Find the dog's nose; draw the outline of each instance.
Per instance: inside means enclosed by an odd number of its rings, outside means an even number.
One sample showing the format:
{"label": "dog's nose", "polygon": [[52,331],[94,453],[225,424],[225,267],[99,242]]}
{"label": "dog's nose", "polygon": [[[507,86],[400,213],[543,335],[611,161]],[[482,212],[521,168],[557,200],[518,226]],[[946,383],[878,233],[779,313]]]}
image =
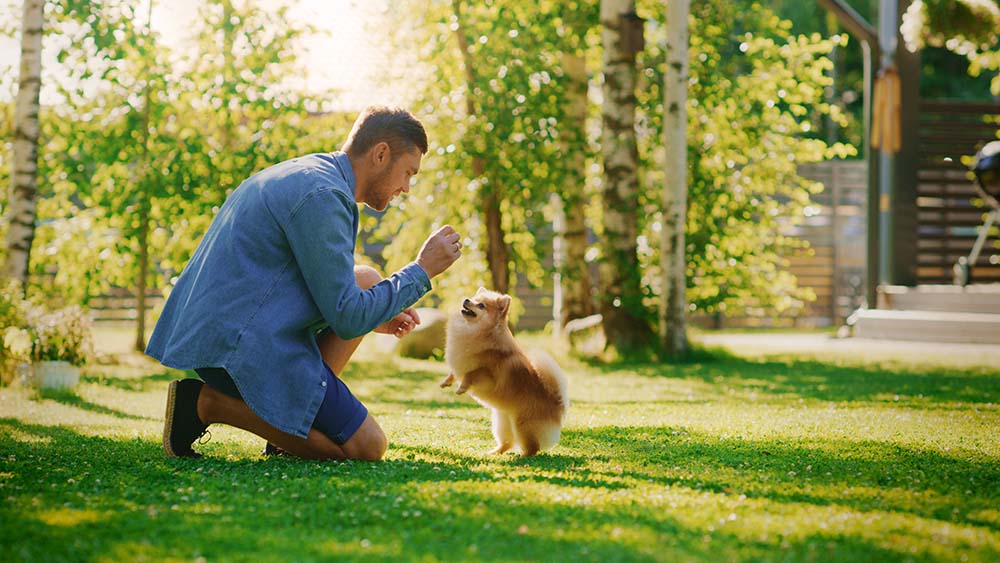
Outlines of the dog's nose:
{"label": "dog's nose", "polygon": [[463,302],[463,307],[467,308],[471,308],[471,301],[468,299],[464,299]]}

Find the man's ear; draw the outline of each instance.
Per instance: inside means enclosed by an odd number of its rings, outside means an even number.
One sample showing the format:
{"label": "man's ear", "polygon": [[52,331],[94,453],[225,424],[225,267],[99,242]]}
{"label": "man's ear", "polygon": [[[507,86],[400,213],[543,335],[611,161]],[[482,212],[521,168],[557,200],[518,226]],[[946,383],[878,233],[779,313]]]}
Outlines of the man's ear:
{"label": "man's ear", "polygon": [[384,165],[388,163],[391,155],[389,144],[383,141],[376,144],[372,149],[372,154],[373,164],[380,165]]}
{"label": "man's ear", "polygon": [[511,302],[511,297],[508,295],[502,295],[498,300],[498,306],[500,315],[505,316],[507,315]]}

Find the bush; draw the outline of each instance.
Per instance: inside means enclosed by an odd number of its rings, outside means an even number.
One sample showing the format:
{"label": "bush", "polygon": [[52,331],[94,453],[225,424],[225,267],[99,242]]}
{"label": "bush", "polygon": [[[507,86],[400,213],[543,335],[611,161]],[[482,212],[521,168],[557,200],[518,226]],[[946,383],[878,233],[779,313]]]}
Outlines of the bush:
{"label": "bush", "polygon": [[92,352],[91,325],[86,313],[78,304],[49,311],[39,306],[29,308],[26,315],[30,333],[33,337],[33,344],[31,352],[31,359],[36,362],[41,361],[65,361],[75,365],[83,365]]}
{"label": "bush", "polygon": [[9,384],[17,373],[17,366],[22,363],[46,361],[65,361],[75,365],[82,365],[86,362],[92,351],[91,323],[84,309],[76,305],[54,309],[24,299],[20,284],[12,279],[3,283],[0,295],[0,384]]}

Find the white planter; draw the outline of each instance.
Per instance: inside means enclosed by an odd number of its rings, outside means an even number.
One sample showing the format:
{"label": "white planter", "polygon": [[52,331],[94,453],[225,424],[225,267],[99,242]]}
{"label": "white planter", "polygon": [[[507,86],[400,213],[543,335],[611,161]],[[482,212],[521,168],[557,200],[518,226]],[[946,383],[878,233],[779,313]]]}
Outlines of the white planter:
{"label": "white planter", "polygon": [[43,361],[33,365],[31,380],[32,385],[39,388],[62,389],[71,389],[76,387],[79,381],[79,368],[65,361]]}

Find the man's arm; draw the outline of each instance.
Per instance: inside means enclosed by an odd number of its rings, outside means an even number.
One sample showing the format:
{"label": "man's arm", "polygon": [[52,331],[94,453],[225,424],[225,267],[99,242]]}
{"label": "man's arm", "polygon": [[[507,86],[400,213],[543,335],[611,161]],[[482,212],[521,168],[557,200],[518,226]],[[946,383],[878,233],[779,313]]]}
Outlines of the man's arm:
{"label": "man's arm", "polygon": [[338,336],[349,339],[366,334],[412,305],[431,288],[429,276],[418,263],[411,263],[369,289],[363,291],[356,283],[354,274],[355,222],[356,205],[347,195],[335,190],[318,190],[305,198],[295,209],[283,227],[290,247],[307,286],[323,317]]}

